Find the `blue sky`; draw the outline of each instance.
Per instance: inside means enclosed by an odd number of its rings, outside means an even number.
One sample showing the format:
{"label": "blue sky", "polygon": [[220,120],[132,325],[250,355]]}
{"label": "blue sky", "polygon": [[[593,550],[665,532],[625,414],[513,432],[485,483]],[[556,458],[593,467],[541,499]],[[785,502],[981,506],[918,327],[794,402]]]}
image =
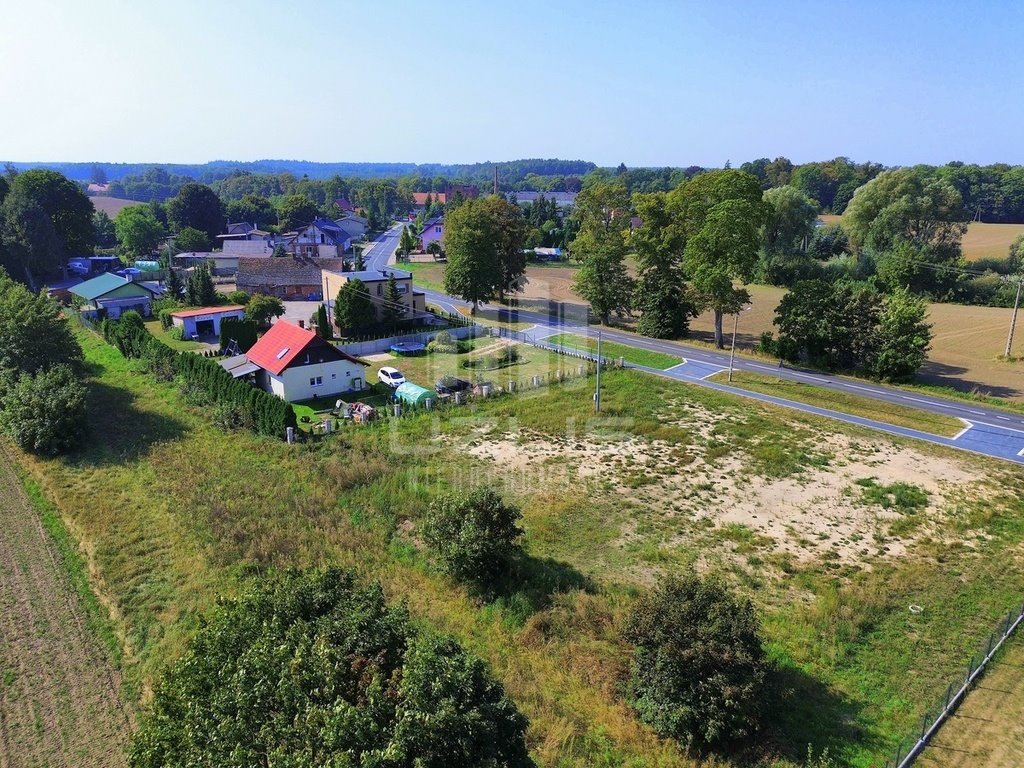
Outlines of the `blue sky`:
{"label": "blue sky", "polygon": [[195,0],[0,0],[0,158],[16,160],[199,162],[214,159],[292,158],[325,161],[469,162],[534,157],[559,157],[633,166],[711,165],[782,154],[797,162],[842,156],[891,164],[1024,161],[1024,45],[1020,45],[1024,3],[996,1],[976,4],[936,1],[864,2],[552,2],[470,2]]}

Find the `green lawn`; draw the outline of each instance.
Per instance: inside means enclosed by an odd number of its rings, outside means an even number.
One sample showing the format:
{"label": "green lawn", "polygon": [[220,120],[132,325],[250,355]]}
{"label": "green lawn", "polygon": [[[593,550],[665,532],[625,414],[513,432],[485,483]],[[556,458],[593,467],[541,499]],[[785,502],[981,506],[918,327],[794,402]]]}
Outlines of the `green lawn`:
{"label": "green lawn", "polygon": [[[630,363],[658,369],[665,369],[682,363],[682,358],[658,352],[634,348],[623,344],[602,340],[601,353],[603,357],[616,359],[621,357]],[[584,350],[596,355],[597,349],[597,339],[593,337],[584,337],[574,334],[564,333],[548,337],[545,341],[549,343],[575,349]]]}
{"label": "green lawn", "polygon": [[[795,401],[823,408],[828,408],[889,424],[915,429],[933,434],[951,437],[964,429],[964,423],[956,418],[930,413],[916,408],[882,402],[869,398],[770,376],[745,372],[734,372],[731,386]],[[709,380],[729,384],[726,372],[713,375]]]}
{"label": "green lawn", "polygon": [[181,340],[173,338],[170,334],[162,328],[159,319],[153,319],[144,322],[147,329],[162,342],[173,349],[180,351],[194,351],[204,348],[203,344],[199,342],[188,340]]}
{"label": "green lawn", "polygon": [[[159,382],[90,332],[78,331],[88,363],[90,439],[81,451],[59,459],[18,457],[78,540],[95,589],[114,617],[124,648],[123,672],[128,700],[141,700],[164,662],[176,658],[218,595],[231,594],[261,574],[284,568],[339,564],[380,582],[389,598],[405,601],[419,625],[455,636],[489,664],[529,719],[528,743],[537,763],[546,766],[705,766],[639,724],[621,699],[629,652],[618,636],[631,602],[660,575],[694,564],[719,574],[752,599],[763,620],[768,654],[776,664],[768,722],[755,750],[714,759],[719,766],[802,766],[808,744],[827,749],[839,765],[879,765],[920,722],[923,711],[958,674],[997,620],[1023,594],[1024,468],[902,440],[634,371],[609,371],[603,379],[602,419],[594,420],[590,379],[367,426],[347,425],[331,440],[294,445],[215,428],[203,407],[187,403],[173,383]],[[482,599],[439,575],[420,548],[418,528],[429,505],[443,490],[486,483],[497,486],[522,509],[526,553],[515,588],[493,600]],[[869,465],[855,480],[878,476],[877,487],[892,488],[891,462],[915,457],[913,484],[928,473],[961,485],[938,507],[881,510],[876,529],[866,537],[823,530],[835,542],[816,554],[810,541],[783,552],[750,526],[802,492],[813,515],[839,526],[873,516],[873,497],[854,481],[833,510],[816,496],[855,460]],[[397,360],[418,383],[430,383],[464,354]],[[523,370],[555,371],[578,361],[527,349]],[[751,498],[757,500],[749,525],[708,516],[732,514]],[[839,560],[842,547],[864,549],[859,559]],[[904,547],[900,534],[915,527],[919,535]],[[754,495],[781,482],[775,497]],[[922,614],[907,613],[909,602],[926,606]]]}

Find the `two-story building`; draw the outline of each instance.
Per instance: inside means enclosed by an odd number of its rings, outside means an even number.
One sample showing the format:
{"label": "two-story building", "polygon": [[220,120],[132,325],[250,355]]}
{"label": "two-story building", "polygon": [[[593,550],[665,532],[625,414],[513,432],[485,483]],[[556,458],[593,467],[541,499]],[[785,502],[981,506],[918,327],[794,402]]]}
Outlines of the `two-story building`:
{"label": "two-story building", "polygon": [[281,241],[285,251],[293,255],[316,258],[342,258],[351,247],[353,238],[351,234],[332,220],[318,217],[311,223],[296,232],[283,235]]}
{"label": "two-story building", "polygon": [[420,245],[422,251],[427,252],[431,243],[436,242],[443,245],[444,229],[444,221],[443,217],[436,217],[425,222],[420,237]]}
{"label": "two-story building", "polygon": [[239,258],[236,279],[237,288],[251,294],[260,293],[288,300],[323,300],[323,291],[322,271],[326,269],[342,272],[345,268],[345,260],[289,256],[281,257],[257,258]]}
{"label": "two-story building", "polygon": [[322,273],[322,291],[329,317],[333,317],[334,302],[342,286],[351,280],[358,279],[366,285],[377,313],[377,320],[383,319],[386,288],[390,276],[394,275],[401,303],[407,308],[402,318],[407,320],[423,316],[426,311],[425,294],[421,291],[416,291],[413,286],[412,274],[401,270],[389,268],[382,271],[367,270],[355,272],[347,272],[324,269]]}

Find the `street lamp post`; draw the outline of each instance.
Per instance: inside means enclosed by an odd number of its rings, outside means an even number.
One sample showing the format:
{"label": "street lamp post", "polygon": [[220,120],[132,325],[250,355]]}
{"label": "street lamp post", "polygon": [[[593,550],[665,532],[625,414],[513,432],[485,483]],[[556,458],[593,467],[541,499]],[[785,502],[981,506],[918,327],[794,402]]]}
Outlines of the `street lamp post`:
{"label": "street lamp post", "polygon": [[727,380],[731,383],[733,379],[733,375],[738,321],[740,313],[751,308],[748,306],[746,307],[742,307],[734,314],[734,326],[732,336],[732,342],[730,354],[730,360]]}

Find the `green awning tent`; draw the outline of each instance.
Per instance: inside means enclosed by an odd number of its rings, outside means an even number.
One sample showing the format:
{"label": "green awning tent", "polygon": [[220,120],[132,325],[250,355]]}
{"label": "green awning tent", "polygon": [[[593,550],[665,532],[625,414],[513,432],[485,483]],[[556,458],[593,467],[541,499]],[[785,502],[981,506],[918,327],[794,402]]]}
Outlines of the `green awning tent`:
{"label": "green awning tent", "polygon": [[410,406],[424,406],[426,400],[437,400],[437,395],[435,391],[420,386],[407,381],[399,386],[395,392],[395,398]]}

